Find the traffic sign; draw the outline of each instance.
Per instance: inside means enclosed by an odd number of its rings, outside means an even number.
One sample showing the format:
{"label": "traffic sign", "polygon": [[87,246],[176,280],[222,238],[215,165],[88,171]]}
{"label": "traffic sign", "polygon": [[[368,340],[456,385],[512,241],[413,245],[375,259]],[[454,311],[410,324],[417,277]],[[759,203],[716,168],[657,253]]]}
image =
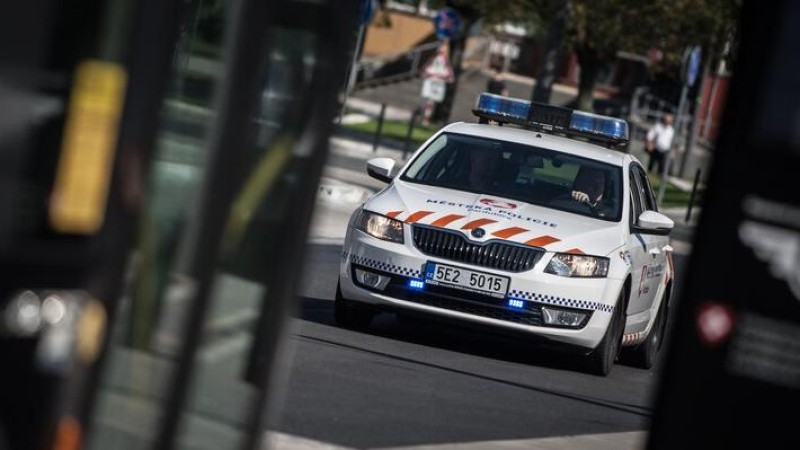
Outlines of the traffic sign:
{"label": "traffic sign", "polygon": [[447,46],[441,45],[436,54],[422,69],[421,74],[426,78],[433,78],[443,80],[446,82],[453,82],[455,78],[447,53]]}
{"label": "traffic sign", "polygon": [[461,32],[462,20],[456,11],[451,8],[442,8],[437,13],[434,19],[434,22],[436,34],[439,39],[449,39],[458,37]]}
{"label": "traffic sign", "polygon": [[369,23],[374,15],[376,8],[376,0],[362,0],[361,7],[360,24],[365,25]]}
{"label": "traffic sign", "polygon": [[446,82],[443,80],[435,78],[425,78],[423,85],[421,96],[424,98],[437,102],[441,102],[444,100],[446,91]]}
{"label": "traffic sign", "polygon": [[694,46],[687,49],[684,55],[684,59],[683,63],[684,69],[682,75],[683,75],[685,84],[691,87],[695,84],[700,69],[701,57],[702,54],[700,46]]}

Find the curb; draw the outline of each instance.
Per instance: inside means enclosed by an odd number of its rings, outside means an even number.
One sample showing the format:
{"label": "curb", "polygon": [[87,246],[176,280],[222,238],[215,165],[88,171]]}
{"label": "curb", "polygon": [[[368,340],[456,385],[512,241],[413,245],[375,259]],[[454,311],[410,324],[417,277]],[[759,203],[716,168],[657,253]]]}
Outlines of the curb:
{"label": "curb", "polygon": [[358,204],[363,202],[372,195],[372,191],[362,187],[325,177],[323,177],[320,182],[317,193],[317,199],[326,202],[340,204]]}

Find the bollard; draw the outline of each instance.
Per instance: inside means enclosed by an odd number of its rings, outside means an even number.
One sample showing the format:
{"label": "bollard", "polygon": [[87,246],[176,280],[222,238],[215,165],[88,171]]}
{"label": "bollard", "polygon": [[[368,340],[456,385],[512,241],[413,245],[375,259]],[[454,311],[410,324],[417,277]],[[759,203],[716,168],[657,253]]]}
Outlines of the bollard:
{"label": "bollard", "polygon": [[410,150],[412,137],[418,115],[419,115],[419,108],[415,108],[412,113],[409,122],[407,133],[405,139],[404,146],[404,150],[406,159]]}
{"label": "bollard", "polygon": [[689,223],[691,216],[692,209],[695,199],[701,173],[701,168],[697,168],[696,174],[694,180],[689,202],[685,219],[685,223]]}
{"label": "bollard", "polygon": [[380,114],[379,114],[377,127],[376,132],[374,137],[373,148],[373,152],[377,151],[380,142],[385,115],[385,111],[387,106],[385,103],[381,105]]}

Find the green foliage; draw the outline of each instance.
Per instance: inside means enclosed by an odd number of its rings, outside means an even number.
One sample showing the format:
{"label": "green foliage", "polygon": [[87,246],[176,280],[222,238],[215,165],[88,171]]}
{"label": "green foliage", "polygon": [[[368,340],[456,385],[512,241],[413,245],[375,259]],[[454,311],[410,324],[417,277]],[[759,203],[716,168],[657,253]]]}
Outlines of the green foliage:
{"label": "green foliage", "polygon": [[741,4],[739,0],[570,0],[570,31],[569,42],[576,51],[590,51],[602,61],[613,59],[617,51],[624,50],[642,54],[653,47],[663,51],[664,59],[656,69],[679,66],[685,48],[692,45],[702,45],[706,54],[718,55],[726,41],[732,38]]}
{"label": "green foliage", "polygon": [[741,0],[660,0],[659,5],[659,22],[657,26],[653,44],[664,50],[664,65],[680,65],[683,49],[690,45],[696,44],[702,46],[705,53],[712,56],[712,62],[719,58],[726,42],[734,39],[741,9]]}
{"label": "green foliage", "polygon": [[685,48],[692,45],[701,45],[705,56],[711,55],[712,62],[716,62],[720,56],[726,42],[733,41],[742,0],[452,0],[438,2],[456,7],[470,5],[488,24],[511,22],[529,26],[539,38],[544,36],[547,24],[561,3],[567,10],[567,30],[566,46],[575,52],[583,69],[581,73],[579,107],[591,104],[591,93],[599,68],[611,62],[621,50],[642,54],[656,48],[662,52],[664,58],[651,68],[652,71],[675,70],[680,65]]}
{"label": "green foliage", "polygon": [[533,34],[537,36],[541,34],[543,22],[546,18],[546,14],[542,12],[547,8],[548,0],[433,0],[428,3],[429,7],[436,9],[446,6],[450,6],[460,12],[466,10],[473,13],[481,19],[484,25],[490,27],[504,23],[511,23],[524,26]]}
{"label": "green foliage", "polygon": [[[408,122],[403,121],[385,120],[382,129],[382,139],[392,140],[400,142],[404,142],[408,131]],[[438,131],[440,127],[437,123],[428,126],[416,123],[411,138],[412,143],[416,146],[420,145]],[[377,120],[371,119],[367,122],[356,124],[342,125],[343,128],[363,134],[367,138],[371,138],[377,130]]]}

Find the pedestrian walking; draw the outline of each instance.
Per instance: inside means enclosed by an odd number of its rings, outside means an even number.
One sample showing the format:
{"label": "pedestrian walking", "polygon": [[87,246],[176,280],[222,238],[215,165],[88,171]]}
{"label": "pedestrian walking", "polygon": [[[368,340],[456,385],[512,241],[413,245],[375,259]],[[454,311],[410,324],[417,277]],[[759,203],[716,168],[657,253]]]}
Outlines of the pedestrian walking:
{"label": "pedestrian walking", "polygon": [[652,173],[654,168],[657,166],[657,174],[662,174],[667,163],[670,157],[675,130],[673,126],[673,116],[670,114],[665,114],[662,118],[660,122],[651,127],[647,134],[646,141],[646,150],[649,155],[648,169],[648,173]]}
{"label": "pedestrian walking", "polygon": [[495,69],[492,77],[487,81],[486,91],[490,93],[498,95],[507,96],[508,94],[508,90],[502,71],[498,69]]}

